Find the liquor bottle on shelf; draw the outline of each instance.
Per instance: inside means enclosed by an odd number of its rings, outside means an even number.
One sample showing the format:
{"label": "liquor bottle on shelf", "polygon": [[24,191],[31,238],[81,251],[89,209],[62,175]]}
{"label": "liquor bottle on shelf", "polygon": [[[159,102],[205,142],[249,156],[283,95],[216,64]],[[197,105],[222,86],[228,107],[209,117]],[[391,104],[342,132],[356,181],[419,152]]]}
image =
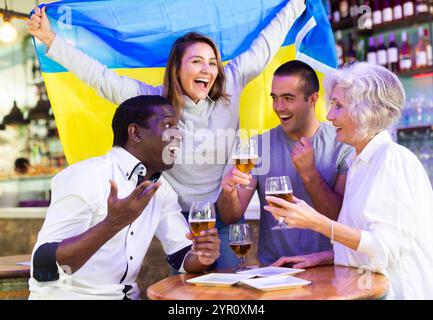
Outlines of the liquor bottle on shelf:
{"label": "liquor bottle on shelf", "polygon": [[349,17],[349,1],[347,0],[340,0],[339,3],[339,8],[341,20],[343,20]]}
{"label": "liquor bottle on shelf", "polygon": [[414,5],[413,0],[404,0],[403,7],[403,13],[404,17],[410,17],[414,15],[415,13]]}
{"label": "liquor bottle on shelf", "polygon": [[351,33],[347,36],[349,37],[347,55],[346,62],[350,63],[349,64],[354,62],[357,60],[356,55],[355,42],[353,38],[353,33]]}
{"label": "liquor bottle on shelf", "polygon": [[399,20],[403,18],[403,12],[402,1],[400,0],[394,0],[393,3],[393,19],[395,20]]}
{"label": "liquor bottle on shelf", "polygon": [[426,13],[428,12],[428,8],[427,1],[429,0],[415,0],[415,10],[417,15],[420,14]]}
{"label": "liquor bottle on shelf", "polygon": [[380,0],[374,0],[373,5],[373,25],[376,26],[382,24],[382,10]]}
{"label": "liquor bottle on shelf", "polygon": [[338,1],[333,1],[332,4],[332,17],[333,23],[337,23],[341,21],[341,17],[339,9]]}
{"label": "liquor bottle on shelf", "polygon": [[411,70],[412,68],[412,50],[407,37],[407,33],[406,31],[402,31],[401,36],[402,43],[401,45],[399,57],[400,72],[405,71]]}
{"label": "liquor bottle on shelf", "polygon": [[361,40],[357,41],[356,52],[357,61],[366,61],[366,47],[364,38],[360,38],[360,39]]}
{"label": "liquor bottle on shelf", "polygon": [[433,66],[433,56],[432,43],[430,42],[429,31],[426,27],[424,30],[424,40],[426,48],[427,56],[427,65],[429,66]]}
{"label": "liquor bottle on shelf", "polygon": [[341,30],[337,30],[336,33],[336,49],[337,57],[338,67],[340,67],[345,64],[344,57],[345,59],[344,44],[342,38],[342,34]]}
{"label": "liquor bottle on shelf", "polygon": [[383,66],[383,67],[387,67],[388,62],[387,55],[387,49],[384,43],[384,37],[382,33],[380,36],[379,34],[379,44],[377,48],[377,64]]}
{"label": "liquor bottle on shelf", "polygon": [[356,18],[358,15],[358,4],[357,0],[351,0],[350,3],[350,9],[349,7],[350,17],[352,18]]}
{"label": "liquor bottle on shelf", "polygon": [[375,41],[374,37],[370,37],[369,40],[369,44],[367,52],[367,62],[371,63],[372,64],[377,64],[377,54],[376,50]]}
{"label": "liquor bottle on shelf", "polygon": [[399,58],[399,54],[398,47],[395,41],[395,36],[393,32],[392,31],[389,35],[388,40],[388,48],[387,52],[388,62],[388,69],[394,73],[398,73],[399,71],[399,64],[398,62]]}
{"label": "liquor bottle on shelf", "polygon": [[427,67],[427,50],[426,45],[424,39],[424,31],[422,27],[418,27],[418,40],[417,44],[415,48],[415,65],[416,69],[419,69]]}
{"label": "liquor bottle on shelf", "polygon": [[383,3],[382,13],[382,17],[383,23],[387,23],[392,21],[393,19],[393,10],[391,6],[391,1],[389,0],[384,0]]}

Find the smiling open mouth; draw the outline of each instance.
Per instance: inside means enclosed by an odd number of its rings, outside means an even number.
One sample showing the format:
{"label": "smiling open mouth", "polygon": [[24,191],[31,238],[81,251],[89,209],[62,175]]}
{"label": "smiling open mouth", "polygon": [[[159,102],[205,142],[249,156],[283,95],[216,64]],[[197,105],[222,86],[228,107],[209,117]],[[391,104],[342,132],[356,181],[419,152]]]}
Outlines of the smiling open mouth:
{"label": "smiling open mouth", "polygon": [[279,115],[279,117],[282,122],[286,122],[290,120],[293,116],[294,115]]}
{"label": "smiling open mouth", "polygon": [[196,83],[196,84],[204,89],[208,89],[207,88],[209,84],[209,79],[202,78],[198,78],[193,81]]}
{"label": "smiling open mouth", "polygon": [[341,131],[342,129],[343,128],[334,125],[334,127],[337,133]]}
{"label": "smiling open mouth", "polygon": [[180,148],[176,146],[170,146],[168,149],[170,153],[170,155],[172,158],[176,158],[178,151],[179,153]]}

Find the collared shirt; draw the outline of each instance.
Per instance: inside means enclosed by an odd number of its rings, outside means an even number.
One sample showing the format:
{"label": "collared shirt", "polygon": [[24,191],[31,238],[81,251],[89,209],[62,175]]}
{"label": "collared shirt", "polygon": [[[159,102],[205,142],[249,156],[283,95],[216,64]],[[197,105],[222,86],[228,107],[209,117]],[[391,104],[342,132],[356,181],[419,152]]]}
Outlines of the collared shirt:
{"label": "collared shirt", "polygon": [[334,260],[336,264],[363,268],[384,274],[390,278],[390,287],[387,298],[392,299],[433,299],[433,276],[431,272],[433,265],[433,191],[428,177],[420,162],[412,152],[392,141],[388,131],[382,131],[373,138],[358,156],[354,156],[349,162],[350,166],[347,178],[343,205],[338,222],[361,230],[361,239],[357,251],[350,249],[338,243],[334,244]]}
{"label": "collared shirt", "polygon": [[[82,234],[103,220],[107,214],[107,201],[110,191],[109,179],[115,180],[118,187],[118,198],[125,198],[137,187],[137,174],[146,170],[139,160],[122,148],[114,147],[107,155],[83,161],[67,168],[54,177],[52,183],[52,200],[43,226],[39,234],[32,256],[31,278],[29,284],[31,294],[30,298],[57,299],[123,299],[125,286],[132,286],[126,295],[131,298],[138,298],[139,292],[136,281],[142,262],[154,235],[160,240],[166,254],[171,255],[193,244],[185,236],[189,231],[186,221],[180,213],[181,209],[177,201],[177,195],[166,181],[161,177],[161,185],[141,215],[130,225],[120,231],[108,241],[78,270],[70,277],[58,265],[59,281],[39,282],[34,278],[34,253],[43,244],[57,242]],[[180,271],[183,271],[183,263]]]}

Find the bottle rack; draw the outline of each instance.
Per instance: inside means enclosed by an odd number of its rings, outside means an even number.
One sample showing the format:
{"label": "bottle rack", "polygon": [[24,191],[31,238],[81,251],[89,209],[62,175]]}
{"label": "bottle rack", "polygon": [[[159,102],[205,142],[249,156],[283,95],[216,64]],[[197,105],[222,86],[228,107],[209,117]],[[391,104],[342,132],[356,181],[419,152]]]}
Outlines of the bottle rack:
{"label": "bottle rack", "polygon": [[[348,17],[335,23],[331,21],[331,25],[334,32],[339,31],[346,33],[351,32],[355,44],[357,44],[356,48],[357,54],[357,60],[361,61],[365,61],[368,47],[368,38],[374,36],[382,35],[391,32],[398,33],[404,30],[412,29],[420,26],[424,26],[428,29],[430,44],[433,44],[433,12],[433,1],[430,0],[425,3],[428,5],[428,12],[424,13],[416,13],[412,16],[407,17],[389,22],[385,22],[381,24],[374,25],[369,29],[360,29],[358,25],[359,16],[357,17]],[[424,68],[413,68],[410,70],[402,71],[398,72],[399,77],[404,78],[421,76],[430,76],[433,72],[433,66],[429,66]],[[413,37],[408,36],[413,50],[415,50],[416,42],[413,41]],[[347,48],[348,43],[346,35],[344,35],[343,40]],[[396,41],[400,47],[401,44],[400,36]],[[408,32],[413,35],[414,32]],[[433,86],[433,79],[432,81],[432,88]]]}
{"label": "bottle rack", "polygon": [[432,15],[428,13],[422,13],[409,17],[405,17],[404,19],[388,22],[383,23],[379,25],[375,25],[370,29],[359,29],[357,25],[358,18],[347,18],[339,22],[335,23],[332,22],[331,24],[333,31],[340,30],[348,29],[352,29],[360,35],[366,36],[370,36],[374,34],[382,33],[410,27],[421,24],[428,23],[432,23]]}
{"label": "bottle rack", "polygon": [[433,187],[433,142],[432,144],[433,136],[433,124],[428,126],[406,127],[397,129],[397,142],[411,150],[418,158],[420,160],[428,175],[431,183]]}

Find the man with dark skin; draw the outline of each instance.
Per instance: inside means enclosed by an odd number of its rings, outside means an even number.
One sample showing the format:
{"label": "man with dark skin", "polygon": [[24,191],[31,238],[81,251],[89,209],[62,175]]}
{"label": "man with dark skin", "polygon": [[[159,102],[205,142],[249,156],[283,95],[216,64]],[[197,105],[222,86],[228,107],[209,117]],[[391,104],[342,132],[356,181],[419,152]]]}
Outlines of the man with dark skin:
{"label": "man with dark skin", "polygon": [[[199,237],[193,237],[180,211],[176,195],[169,185],[161,176],[161,172],[172,167],[178,149],[176,141],[181,138],[176,128],[177,122],[176,113],[168,100],[159,96],[139,96],[127,100],[119,106],[113,119],[114,147],[106,156],[89,159],[68,167],[53,179],[53,198],[32,256],[32,277],[30,281],[31,298],[38,299],[54,298],[59,299],[136,299],[139,293],[135,281],[150,242],[154,234],[160,239],[169,262],[177,270],[189,272],[201,272],[210,268],[219,255],[219,239],[215,228],[203,231]],[[58,283],[62,276],[69,277],[70,286],[66,288]],[[49,295],[45,294],[47,285],[51,290]]]}

